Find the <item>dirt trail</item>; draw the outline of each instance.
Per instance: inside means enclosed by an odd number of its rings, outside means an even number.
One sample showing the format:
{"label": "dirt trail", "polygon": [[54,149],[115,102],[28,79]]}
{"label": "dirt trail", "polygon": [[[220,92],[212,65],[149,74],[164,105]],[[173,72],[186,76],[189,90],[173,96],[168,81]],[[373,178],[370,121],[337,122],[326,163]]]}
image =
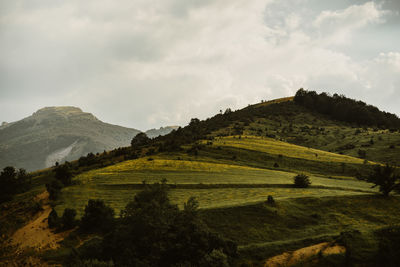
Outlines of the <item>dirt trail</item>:
{"label": "dirt trail", "polygon": [[42,206],[43,210],[37,214],[37,216],[26,225],[15,232],[10,241],[11,245],[18,247],[18,251],[22,251],[28,248],[33,248],[38,251],[48,249],[54,249],[60,246],[59,245],[58,242],[62,241],[65,237],[65,233],[55,234],[49,229],[47,219],[52,209],[48,203],[48,198],[49,196],[47,191],[40,194],[34,200],[38,202],[42,202]]}
{"label": "dirt trail", "polygon": [[345,247],[330,243],[324,242],[311,246],[302,248],[292,252],[286,252],[268,259],[263,267],[272,267],[287,266],[291,266],[308,259],[320,253],[325,256],[335,254],[340,254],[345,252]]}

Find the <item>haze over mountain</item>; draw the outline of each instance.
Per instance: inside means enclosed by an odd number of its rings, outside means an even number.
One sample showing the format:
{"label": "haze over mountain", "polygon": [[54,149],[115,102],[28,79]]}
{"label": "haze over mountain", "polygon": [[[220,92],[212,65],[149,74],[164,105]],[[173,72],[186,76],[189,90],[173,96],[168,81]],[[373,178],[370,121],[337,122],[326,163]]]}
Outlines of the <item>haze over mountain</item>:
{"label": "haze over mountain", "polygon": [[135,129],[123,127],[102,122],[90,113],[83,112],[80,108],[68,106],[62,107],[46,107],[39,110],[28,117],[16,122],[8,123],[3,123],[0,127],[0,167],[2,168],[9,165],[24,168],[28,170],[35,170],[51,166],[58,162],[73,160],[90,152],[96,153],[115,148],[129,145],[132,138],[141,131]]}
{"label": "haze over mountain", "polygon": [[148,130],[145,132],[148,137],[151,138],[157,137],[161,135],[161,136],[166,135],[173,131],[174,130],[176,130],[180,127],[178,126],[167,126],[165,127],[161,127],[158,129],[152,129]]}

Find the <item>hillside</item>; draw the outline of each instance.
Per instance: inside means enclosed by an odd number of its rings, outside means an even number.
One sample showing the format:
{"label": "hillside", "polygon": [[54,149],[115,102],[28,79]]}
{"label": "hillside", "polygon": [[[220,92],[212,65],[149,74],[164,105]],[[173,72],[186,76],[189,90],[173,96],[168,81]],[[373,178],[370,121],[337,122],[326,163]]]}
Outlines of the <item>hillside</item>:
{"label": "hillside", "polygon": [[[73,176],[71,183],[63,188],[55,200],[50,203],[60,218],[66,211],[75,210],[77,219],[82,219],[89,200],[100,199],[115,212],[116,218],[127,210],[127,204],[136,200],[138,195],[151,184],[163,181],[168,189],[168,197],[172,204],[186,211],[191,197],[196,197],[200,209],[197,214],[212,232],[237,245],[237,254],[229,259],[232,266],[261,266],[271,261],[273,256],[292,255],[292,250],[306,251],[322,244],[329,250],[337,246],[341,248],[331,255],[316,252],[308,258],[301,258],[295,263],[301,266],[307,260],[306,266],[342,266],[346,264],[372,265],[388,244],[397,244],[396,237],[400,232],[399,196],[393,193],[387,198],[380,196],[378,188],[366,181],[376,167],[388,162],[399,166],[400,154],[397,146],[400,145],[400,131],[380,125],[367,124],[339,119],[297,103],[293,96],[252,105],[237,111],[228,110],[206,120],[192,119],[188,126],[177,129],[164,136],[159,136],[152,139],[141,136],[135,139],[134,145],[86,157],[63,165],[70,170]],[[27,198],[44,190],[44,184],[54,179],[55,173],[52,169],[32,173],[32,189],[26,193],[17,195],[14,200],[1,208],[6,211],[0,221],[27,221],[26,215],[20,215],[17,202],[26,210],[32,209]],[[75,253],[76,246],[88,238],[76,230],[70,239],[59,248],[40,255],[41,259],[53,263],[60,263]],[[293,186],[293,178],[299,174],[308,175],[312,185],[305,188]],[[1,231],[8,234],[16,230],[9,222]],[[157,200],[155,196],[144,204],[152,206]],[[396,116],[388,115],[396,123]],[[185,216],[195,216],[189,211]],[[4,130],[13,125],[4,125]],[[117,223],[125,221],[118,218]]]}
{"label": "hillside", "polygon": [[0,168],[7,166],[14,166],[20,168],[24,168],[30,171],[52,166],[58,161],[59,162],[74,160],[90,152],[95,153],[123,146],[129,145],[130,141],[139,131],[135,129],[127,128],[102,122],[90,113],[83,112],[81,109],[74,107],[48,107],[39,110],[28,117],[16,122],[4,124],[0,127]]}

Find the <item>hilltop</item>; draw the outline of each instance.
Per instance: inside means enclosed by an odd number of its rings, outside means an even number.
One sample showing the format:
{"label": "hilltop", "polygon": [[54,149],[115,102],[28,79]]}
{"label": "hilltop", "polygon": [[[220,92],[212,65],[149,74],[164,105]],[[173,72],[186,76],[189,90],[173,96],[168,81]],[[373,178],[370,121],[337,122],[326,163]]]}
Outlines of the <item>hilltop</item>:
{"label": "hilltop", "polygon": [[140,132],[139,130],[127,128],[102,122],[91,113],[83,112],[80,108],[74,107],[67,106],[63,107],[45,107],[35,112],[30,116],[15,122],[4,124],[0,127],[0,167],[13,166],[26,169],[30,171],[52,166],[57,162],[74,160],[90,152],[95,153],[123,146],[127,146],[135,135]]}

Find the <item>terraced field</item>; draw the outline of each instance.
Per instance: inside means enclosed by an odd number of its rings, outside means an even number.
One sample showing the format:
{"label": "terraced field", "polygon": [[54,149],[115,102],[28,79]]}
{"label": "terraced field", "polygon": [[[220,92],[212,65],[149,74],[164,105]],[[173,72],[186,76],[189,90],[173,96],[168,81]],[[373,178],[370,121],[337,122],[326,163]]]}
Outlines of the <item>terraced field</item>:
{"label": "terraced field", "polygon": [[[167,183],[171,185],[170,195],[171,201],[181,206],[193,195],[199,200],[201,208],[212,208],[247,204],[266,200],[269,195],[277,199],[305,197],[352,195],[374,193],[377,189],[371,189],[371,184],[349,177],[334,177],[319,175],[310,175],[312,186],[306,189],[292,188],[293,178],[297,173],[267,169],[224,163],[218,163],[212,158],[189,156],[178,157],[165,154],[156,156],[126,161],[107,167],[90,171],[79,175],[74,178],[76,185],[64,188],[59,203],[56,208],[57,212],[61,215],[65,208],[75,208],[80,216],[89,199],[102,199],[116,210],[117,215],[142,187],[143,182],[152,183],[167,179]],[[312,158],[316,161],[323,161],[329,158],[343,162],[359,163],[359,159],[316,150],[320,156],[314,156],[314,150],[274,140],[254,137],[247,137],[240,139],[228,137],[217,140],[214,145],[241,147],[269,153],[285,153],[285,156],[292,157],[296,156]]]}

